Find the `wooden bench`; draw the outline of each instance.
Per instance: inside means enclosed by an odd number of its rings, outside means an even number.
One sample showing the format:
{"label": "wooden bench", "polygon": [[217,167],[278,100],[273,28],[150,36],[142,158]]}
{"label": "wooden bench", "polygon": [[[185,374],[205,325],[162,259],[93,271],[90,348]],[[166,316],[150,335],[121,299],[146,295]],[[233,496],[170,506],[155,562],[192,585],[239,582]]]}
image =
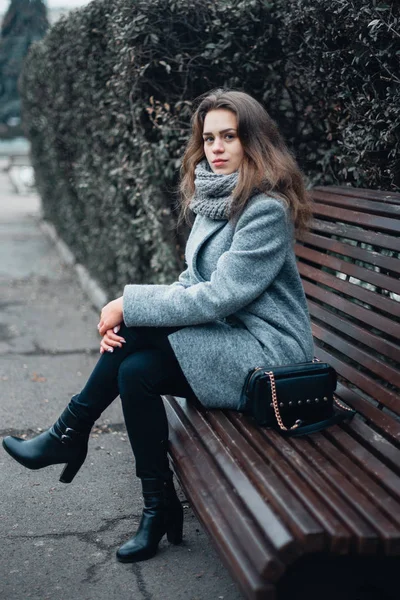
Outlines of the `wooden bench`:
{"label": "wooden bench", "polygon": [[247,600],[383,600],[400,598],[400,306],[400,194],[341,187],[320,187],[313,190],[315,205],[313,225],[303,241],[295,244],[299,269],[309,304],[317,357],[332,364],[338,374],[337,398],[359,412],[351,421],[304,438],[285,438],[273,430],[258,428],[251,419],[234,411],[206,410],[195,402],[168,396],[165,401],[170,427],[170,454],[176,474],[196,515],[210,536],[222,560]]}

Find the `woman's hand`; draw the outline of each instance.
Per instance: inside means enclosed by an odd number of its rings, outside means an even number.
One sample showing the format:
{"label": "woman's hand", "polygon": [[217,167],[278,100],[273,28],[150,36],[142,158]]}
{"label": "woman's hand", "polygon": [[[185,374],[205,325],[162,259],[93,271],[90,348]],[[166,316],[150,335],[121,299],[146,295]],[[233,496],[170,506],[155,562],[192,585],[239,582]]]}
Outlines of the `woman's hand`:
{"label": "woman's hand", "polygon": [[123,343],[126,343],[126,340],[122,337],[117,335],[120,328],[119,325],[111,329],[107,330],[101,341],[100,346],[100,352],[102,355],[105,351],[109,352],[113,352],[114,348],[117,347],[121,348]]}
{"label": "woman's hand", "polygon": [[100,321],[97,327],[99,332],[101,336],[104,336],[108,330],[112,330],[116,326],[120,324],[123,320],[123,298],[122,296],[110,302],[102,309],[100,317]]}

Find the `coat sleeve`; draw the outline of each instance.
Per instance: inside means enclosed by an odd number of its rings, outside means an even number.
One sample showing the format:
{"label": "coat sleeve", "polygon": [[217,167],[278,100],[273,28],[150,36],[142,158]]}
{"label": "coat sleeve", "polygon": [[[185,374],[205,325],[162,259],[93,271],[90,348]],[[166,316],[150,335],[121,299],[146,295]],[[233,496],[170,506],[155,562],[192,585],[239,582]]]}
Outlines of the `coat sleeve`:
{"label": "coat sleeve", "polygon": [[200,282],[187,287],[179,285],[147,285],[137,284],[124,286],[123,309],[124,321],[127,326],[180,326],[200,324],[221,319],[236,312],[250,303],[266,290],[276,277],[283,265],[290,243],[286,209],[280,201],[265,197],[247,206],[238,220],[230,249],[220,256],[210,281]]}

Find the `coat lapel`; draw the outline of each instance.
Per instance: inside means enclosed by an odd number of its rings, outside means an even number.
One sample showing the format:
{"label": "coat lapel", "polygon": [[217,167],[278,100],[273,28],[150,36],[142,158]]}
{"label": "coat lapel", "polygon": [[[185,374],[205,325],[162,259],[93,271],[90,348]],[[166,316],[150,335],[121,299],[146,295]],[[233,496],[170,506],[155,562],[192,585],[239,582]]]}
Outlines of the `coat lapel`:
{"label": "coat lapel", "polygon": [[190,242],[187,247],[186,260],[194,275],[199,282],[204,280],[199,273],[197,267],[197,260],[200,250],[209,238],[221,228],[226,225],[227,221],[225,220],[214,220],[206,218],[197,219],[196,227],[191,237]]}

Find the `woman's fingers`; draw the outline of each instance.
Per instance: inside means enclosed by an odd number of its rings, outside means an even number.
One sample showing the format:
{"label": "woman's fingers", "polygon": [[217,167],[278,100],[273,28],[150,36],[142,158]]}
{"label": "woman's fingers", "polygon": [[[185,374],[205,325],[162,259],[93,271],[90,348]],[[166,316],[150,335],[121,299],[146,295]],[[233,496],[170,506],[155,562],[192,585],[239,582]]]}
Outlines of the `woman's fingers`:
{"label": "woman's fingers", "polygon": [[103,335],[103,340],[106,345],[110,347],[122,347],[122,343],[116,340],[114,340],[108,337],[107,334],[104,337]]}
{"label": "woman's fingers", "polygon": [[113,327],[107,328],[107,324],[106,320],[102,319],[101,318],[97,326],[100,335],[104,335],[107,333],[111,332],[117,334],[120,329],[120,325],[117,325]]}
{"label": "woman's fingers", "polygon": [[108,330],[107,331],[105,334],[109,340],[112,340],[120,343],[121,344],[125,343],[126,341],[122,336],[118,336],[112,329]]}
{"label": "woman's fingers", "polygon": [[103,337],[100,346],[101,349],[103,349],[103,352],[100,351],[102,354],[104,351],[113,352],[114,348],[121,348],[124,342],[125,344],[125,339],[121,337],[116,335],[112,330],[107,330],[106,334]]}
{"label": "woman's fingers", "polygon": [[102,353],[106,351],[107,352],[113,352],[114,350],[113,346],[106,341],[105,342],[104,337],[101,341],[100,346],[100,352]]}

